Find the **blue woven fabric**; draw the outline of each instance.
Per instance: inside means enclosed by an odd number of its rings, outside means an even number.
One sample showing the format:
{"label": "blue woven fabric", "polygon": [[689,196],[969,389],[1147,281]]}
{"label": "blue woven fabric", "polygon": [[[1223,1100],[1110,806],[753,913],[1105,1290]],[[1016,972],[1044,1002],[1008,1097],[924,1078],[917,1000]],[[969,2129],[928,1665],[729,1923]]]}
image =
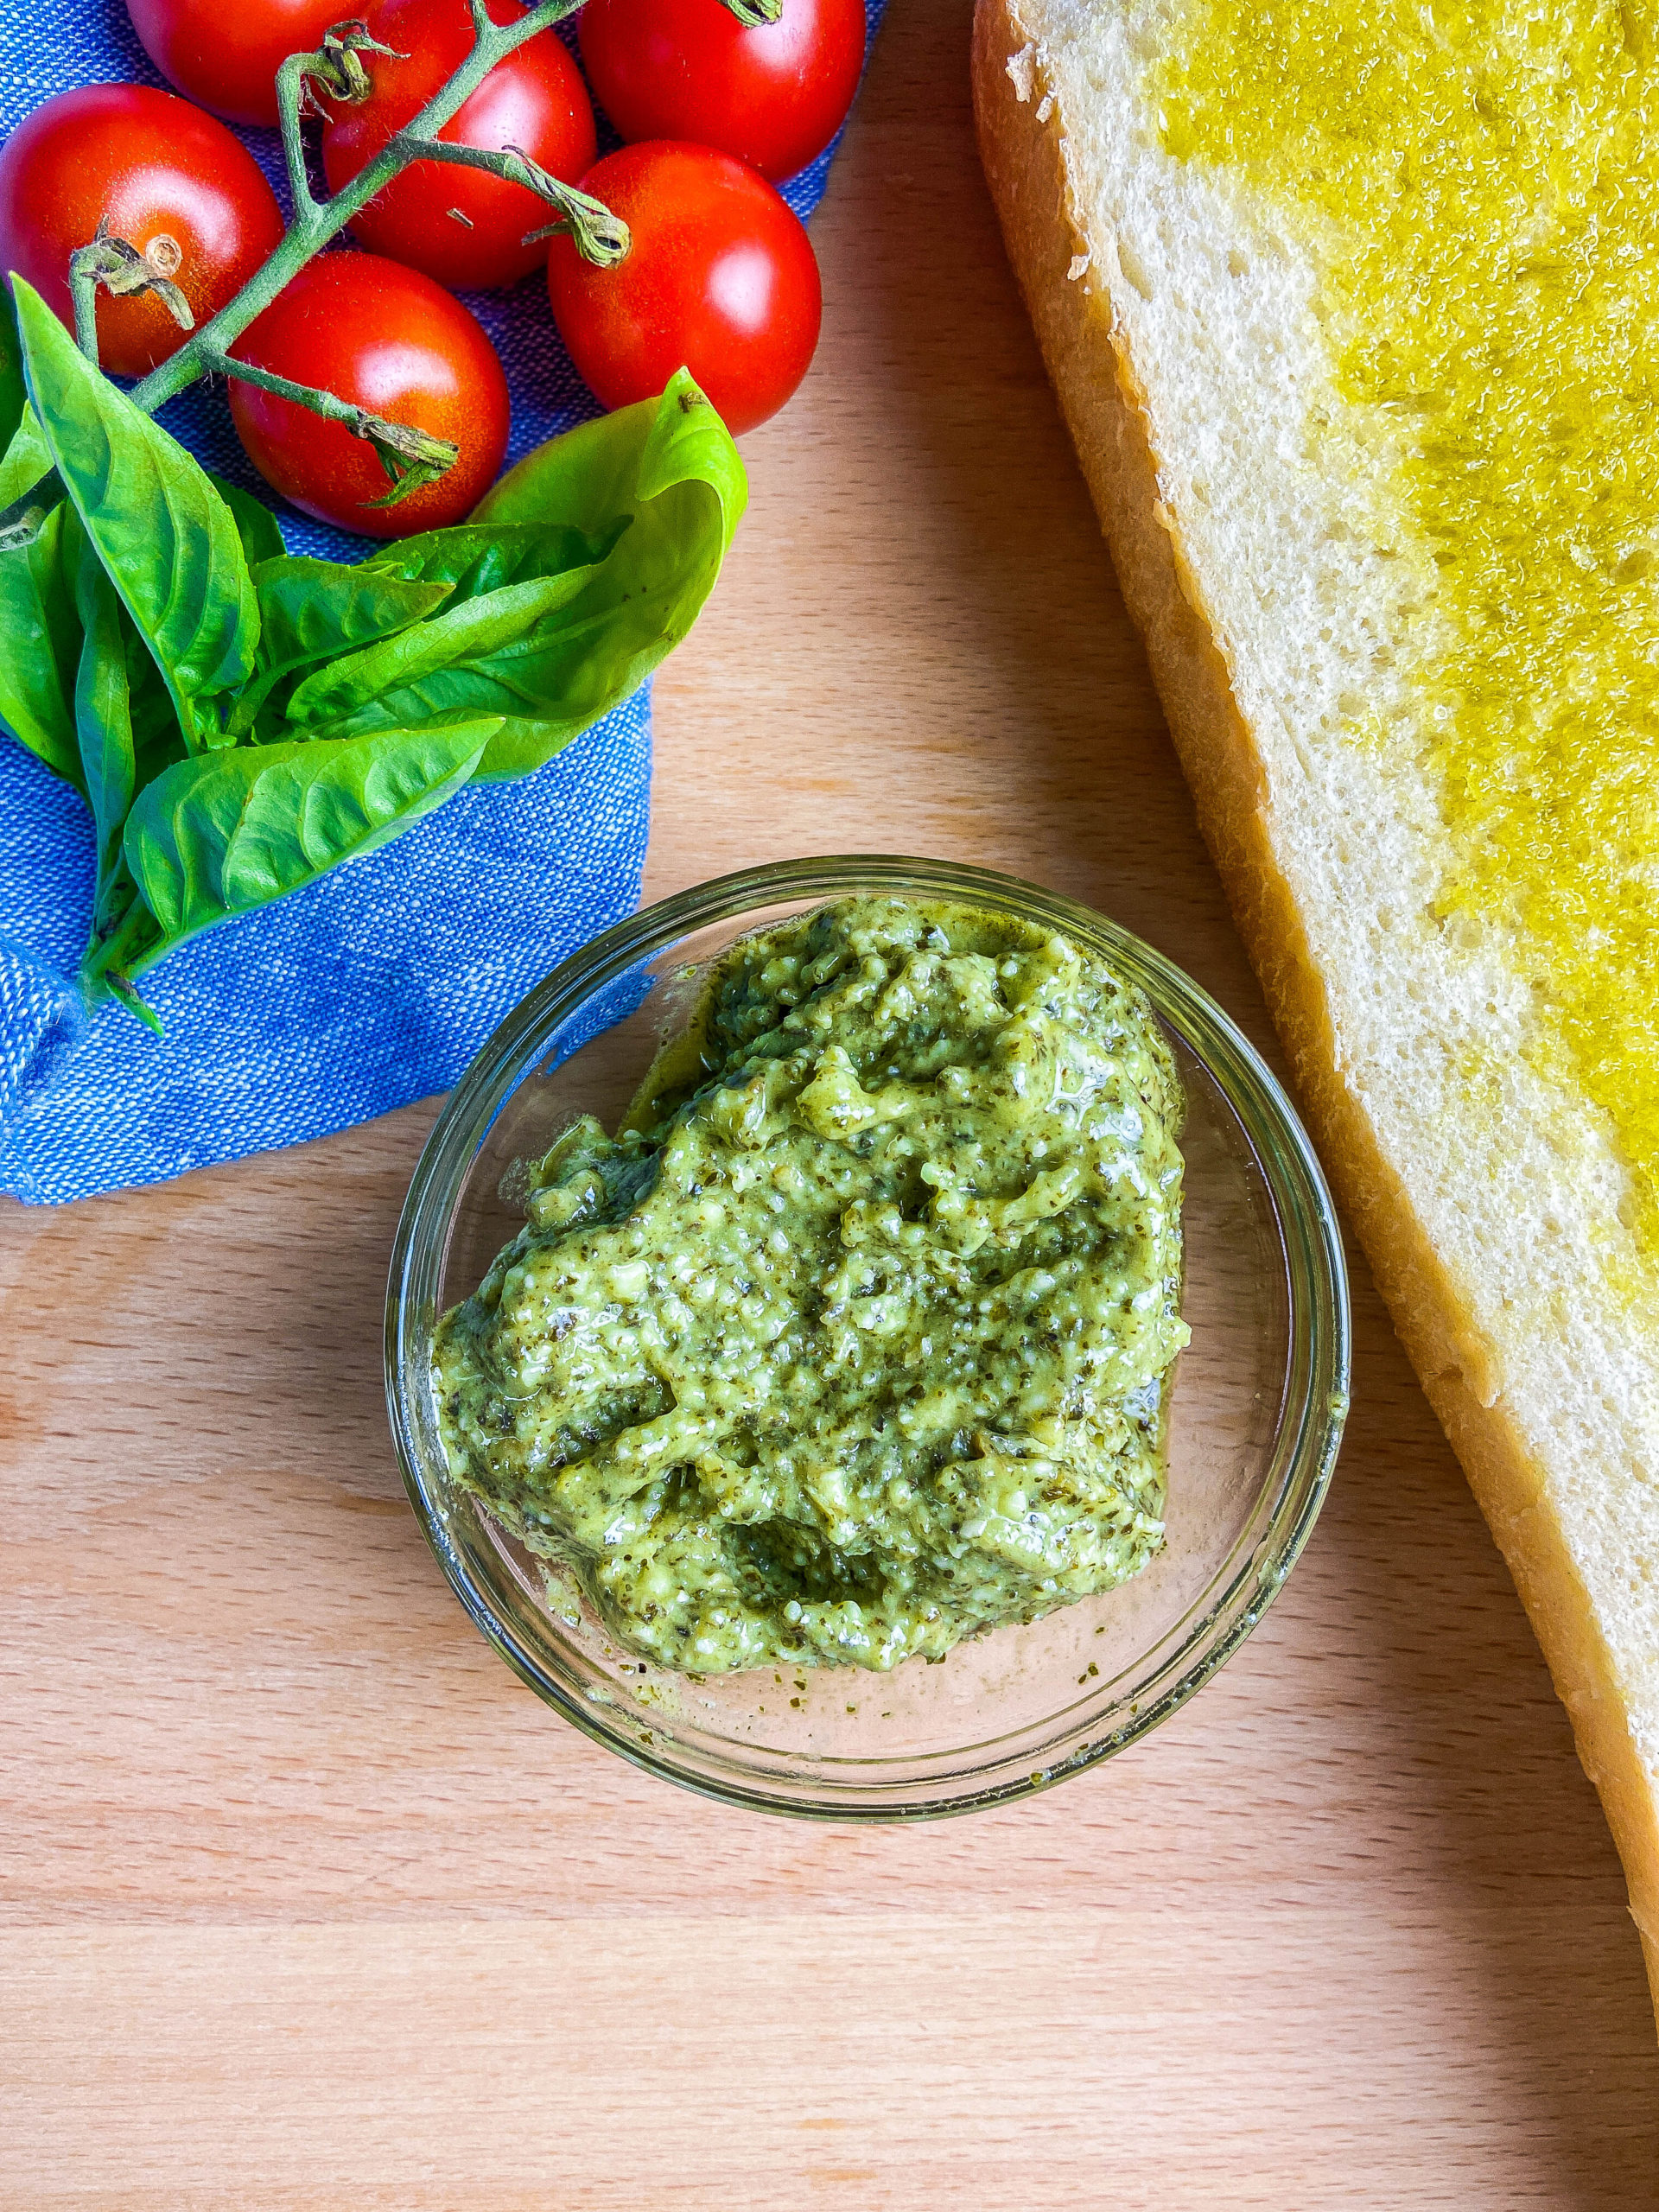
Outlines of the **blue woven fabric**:
{"label": "blue woven fabric", "polygon": [[[12,739],[0,733],[0,1187],[29,1202],[60,1202],[330,1133],[448,1086],[500,1017],[559,960],[631,909],[638,896],[649,817],[650,713],[645,690],[523,783],[466,790],[390,847],[346,865],[302,893],[190,943],[144,977],[144,994],[165,1025],[159,1040],[113,1005],[87,1020],[72,982],[89,926],[93,840],[85,805]],[[132,35],[123,0],[0,0],[0,137],[49,94],[89,81],[162,82]],[[543,288],[533,279],[513,292],[468,298],[502,356],[514,404],[509,460],[597,411],[553,332]],[[272,499],[242,456],[220,397],[194,390],[174,401],[159,418],[210,467]],[[281,509],[290,550],[354,559],[364,543]],[[803,217],[821,198],[834,147],[784,190]],[[275,131],[241,133],[285,198]],[[866,0],[872,35],[884,0]]]}

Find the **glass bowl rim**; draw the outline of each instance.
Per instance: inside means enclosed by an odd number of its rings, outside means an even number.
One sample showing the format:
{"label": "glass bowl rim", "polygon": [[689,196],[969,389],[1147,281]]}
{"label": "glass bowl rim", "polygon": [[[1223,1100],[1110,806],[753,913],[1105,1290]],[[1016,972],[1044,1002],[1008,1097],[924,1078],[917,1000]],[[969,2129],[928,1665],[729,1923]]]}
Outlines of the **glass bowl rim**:
{"label": "glass bowl rim", "polygon": [[[1332,1198],[1314,1149],[1283,1087],[1230,1015],[1172,960],[1099,911],[1014,876],[963,863],[892,855],[846,855],[789,859],[709,879],[634,912],[563,960],[505,1015],[469,1063],[443,1105],[418,1159],[397,1224],[389,1272],[385,1337],[385,1375],[390,1424],[405,1489],[429,1546],[472,1622],[524,1683],[584,1733],[645,1770],[721,1802],[798,1817],[855,1822],[939,1818],[1027,1796],[1129,1746],[1184,1705],[1247,1638],[1276,1595],[1312,1532],[1330,1484],[1349,1408],[1351,1323],[1346,1261]],[[1129,1720],[1054,1764],[932,1802],[866,1799],[817,1802],[701,1770],[638,1743],[549,1676],[508,1624],[448,1536],[431,1493],[407,1397],[411,1333],[423,1313],[435,1316],[444,1255],[462,1185],[508,1096],[542,1060],[557,1028],[625,975],[691,933],[783,904],[880,891],[958,896],[1089,936],[1150,999],[1158,1015],[1199,1061],[1243,1128],[1268,1192],[1288,1279],[1287,1388],[1260,1495],[1275,1499],[1264,1522],[1258,1502],[1205,1594],[1207,1599],[1241,1553],[1248,1554],[1174,1652],[1151,1675],[1158,1692],[1132,1708]],[[1195,1605],[1150,1649],[1155,1655],[1198,1609]]]}

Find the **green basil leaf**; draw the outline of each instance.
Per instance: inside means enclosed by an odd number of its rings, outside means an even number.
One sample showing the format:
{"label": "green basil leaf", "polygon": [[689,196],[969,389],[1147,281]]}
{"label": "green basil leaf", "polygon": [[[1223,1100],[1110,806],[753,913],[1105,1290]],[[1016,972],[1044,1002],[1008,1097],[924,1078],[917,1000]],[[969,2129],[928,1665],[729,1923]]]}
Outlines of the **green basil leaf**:
{"label": "green basil leaf", "polygon": [[0,722],[58,775],[85,792],[73,704],[80,639],[73,564],[66,571],[65,534],[71,512],[60,502],[29,545],[0,550]]}
{"label": "green basil leaf", "polygon": [[[188,751],[167,684],[118,594],[116,613],[124,648],[128,683],[128,703],[134,747],[137,788],[140,788],[168,766],[186,757]],[[65,577],[73,579],[79,620],[79,604],[88,542],[75,511],[66,504],[62,514],[63,547],[61,560]],[[77,633],[77,646],[84,650],[84,634]]]}
{"label": "green basil leaf", "polygon": [[497,528],[467,523],[389,544],[365,559],[362,569],[411,581],[442,582],[452,587],[455,603],[515,584],[597,564],[604,559],[632,519],[626,514],[611,517],[594,533],[566,524],[526,523]]}
{"label": "green basil leaf", "polygon": [[539,696],[521,679],[518,667],[530,641],[589,582],[593,570],[581,569],[490,592],[307,677],[295,690],[286,707],[289,721],[329,736],[362,734],[379,728],[417,727],[429,721],[534,712]]}
{"label": "green basil leaf", "polygon": [[[22,417],[0,460],[0,509],[9,508],[34,486],[52,474],[54,461],[31,407],[26,405]],[[54,482],[45,498],[48,504],[55,505],[61,499],[61,489]]]}
{"label": "green basil leaf", "polygon": [[97,853],[93,935],[106,931],[111,921],[111,897],[122,864],[122,835],[137,787],[127,631],[121,602],[90,544],[81,537],[75,596],[83,632],[75,693],[75,714],[83,785],[94,819]]}
{"label": "green basil leaf", "polygon": [[747,499],[741,458],[718,415],[684,370],[679,372],[658,400],[623,409],[549,442],[518,463],[486,497],[472,519],[495,528],[552,518],[597,535],[626,515],[632,524],[563,615],[562,646],[545,638],[518,673],[534,691],[505,722],[478,772],[489,779],[526,773],[636,689],[690,629],[712,588]]}
{"label": "green basil leaf", "polygon": [[[713,494],[721,509],[721,551],[727,550],[747,503],[747,480],[741,458],[720,416],[685,370],[680,370],[657,400],[646,400],[607,415],[543,444],[493,485],[471,518],[471,524],[501,527],[552,518],[591,532],[603,530],[620,514],[634,514],[681,485],[699,485]],[[704,502],[695,493],[688,502],[672,504],[650,519],[652,535],[659,537],[671,517],[690,515],[700,540]]]}
{"label": "green basil leaf", "polygon": [[563,587],[541,598],[524,582],[492,588],[391,640],[306,678],[288,701],[289,719],[329,737],[494,714],[504,719],[479,774],[505,778],[537,767],[635,688],[687,630],[711,587],[747,493],[741,461],[719,417],[683,372],[659,400],[622,410],[554,441],[510,473],[469,524],[375,554],[365,565],[454,577],[458,596],[498,577],[564,558],[582,540],[596,557],[545,582]]}
{"label": "green basil leaf", "polygon": [[429,811],[466,781],[494,732],[493,721],[433,729],[382,733],[373,737],[224,750],[181,761],[141,791],[130,814],[123,843],[128,868],[162,936],[125,972],[135,975],[205,928],[271,903],[348,860],[383,846]]}
{"label": "green basil leaf", "polygon": [[189,750],[169,693],[159,671],[123,607],[122,620],[128,640],[130,695],[137,784],[140,789],[168,766],[188,756]]}
{"label": "green basil leaf", "polygon": [[209,480],[232,512],[249,569],[262,562],[283,556],[287,551],[276,516],[252,494],[226,479],[210,472]]}
{"label": "green basil leaf", "polygon": [[318,663],[331,663],[373,641],[394,636],[431,613],[451,595],[448,584],[410,582],[369,569],[301,556],[285,556],[259,564],[251,571],[259,608],[261,633],[255,677],[238,696],[228,727],[237,735],[255,728],[261,738],[283,734],[278,720],[269,728],[258,720],[270,702],[273,716],[283,702],[272,697],[285,678]]}
{"label": "green basil leaf", "polygon": [[145,644],[158,662],[191,747],[224,741],[210,703],[216,696],[241,686],[251,671],[257,633],[257,606],[232,512],[194,460],[90,364],[34,289],[19,277],[14,284],[30,402],[70,499]]}
{"label": "green basil leaf", "polygon": [[16,309],[8,288],[0,282],[0,454],[10,445],[22,421],[27,400]]}
{"label": "green basil leaf", "polygon": [[430,615],[449,598],[452,588],[446,582],[409,582],[372,570],[300,556],[261,563],[253,572],[261,620],[260,671],[280,672],[321,661],[337,659],[352,650],[392,636]]}

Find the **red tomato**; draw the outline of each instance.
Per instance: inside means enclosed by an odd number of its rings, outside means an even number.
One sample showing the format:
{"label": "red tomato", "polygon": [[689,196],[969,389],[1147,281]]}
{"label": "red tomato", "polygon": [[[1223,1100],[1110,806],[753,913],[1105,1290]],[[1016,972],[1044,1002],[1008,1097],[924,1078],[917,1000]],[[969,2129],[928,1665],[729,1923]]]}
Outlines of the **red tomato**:
{"label": "red tomato", "polygon": [[463,306],[429,278],[402,265],[364,254],[336,251],[308,263],[231,349],[234,357],[301,383],[322,388],[389,421],[409,423],[460,444],[461,458],[445,475],[387,509],[371,505],[391,487],[374,448],[342,424],[325,421],[298,404],[232,378],[228,387],[232,417],[248,455],[269,482],[297,506],[320,519],[371,536],[393,537],[454,523],[470,512],[498,472],[505,454],[511,410],[500,364],[480,324]]}
{"label": "red tomato", "polygon": [[327,27],[353,12],[339,0],[128,0],[129,15],[144,49],[163,75],[189,98],[238,124],[272,126],[278,121],[275,80],[279,64],[291,54],[317,50]]}
{"label": "red tomato", "polygon": [[[0,268],[22,275],[73,330],[68,270],[71,252],[92,240],[100,217],[181,288],[200,326],[227,302],[281,242],[284,226],[276,199],[253,158],[224,126],[171,94],[145,86],[105,84],[68,92],[48,100],[26,118],[0,153]],[[106,370],[140,376],[176,351],[188,336],[162,299],[151,293],[118,298],[100,289],[96,315],[101,360]]]}
{"label": "red tomato", "polygon": [[[352,230],[369,249],[416,268],[453,289],[512,285],[543,264],[546,246],[523,244],[524,236],[556,219],[555,211],[531,192],[480,171],[429,162],[414,163],[392,181],[353,221]],[[373,90],[364,105],[334,106],[323,131],[323,164],[332,192],[349,182],[451,78],[472,48],[473,35],[467,0],[384,0],[368,18],[373,36],[406,59],[365,56]],[[574,182],[594,161],[597,138],[591,105],[575,64],[551,30],[539,34],[498,65],[437,136],[445,140],[496,150],[515,146],[563,181]],[[526,13],[516,0],[488,0],[491,20],[505,25]]]}
{"label": "red tomato", "polygon": [[658,394],[677,369],[686,365],[734,435],[763,423],[788,400],[804,377],[816,348],[823,305],[818,266],[804,228],[770,184],[741,162],[702,145],[657,141],[625,148],[601,161],[582,181],[582,187],[626,219],[632,233],[632,250],[619,267],[601,270],[582,260],[568,236],[551,241],[547,276],[556,321],[577,370],[607,408]]}
{"label": "red tomato", "polygon": [[721,0],[588,0],[579,19],[582,58],[601,105],[625,140],[680,139],[709,144],[747,162],[770,179],[787,178],[804,168],[828,144],[846,117],[856,91],[865,50],[864,0],[785,0],[779,21],[746,29]]}

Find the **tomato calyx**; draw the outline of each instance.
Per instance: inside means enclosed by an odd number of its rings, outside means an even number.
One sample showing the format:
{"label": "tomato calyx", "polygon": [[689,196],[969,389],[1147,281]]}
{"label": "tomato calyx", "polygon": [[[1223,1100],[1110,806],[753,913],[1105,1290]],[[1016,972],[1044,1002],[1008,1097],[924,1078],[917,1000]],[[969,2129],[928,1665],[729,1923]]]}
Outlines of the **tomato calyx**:
{"label": "tomato calyx", "polygon": [[528,182],[561,212],[559,219],[524,234],[524,245],[538,244],[556,236],[569,234],[581,258],[602,270],[620,265],[632,250],[632,232],[625,220],[597,199],[548,174],[516,148],[506,148],[505,153],[517,156],[523,170],[535,172],[534,179],[514,171],[505,172],[512,180]]}
{"label": "tomato calyx", "polygon": [[368,415],[359,410],[359,421],[350,425],[353,435],[365,439],[376,454],[391,486],[380,499],[363,503],[371,509],[388,509],[427,485],[437,481],[460,459],[459,445],[414,427]]}
{"label": "tomato calyx", "polygon": [[721,0],[722,3],[743,28],[754,29],[774,23],[780,20],[783,12],[782,0]]}
{"label": "tomato calyx", "polygon": [[111,232],[107,217],[100,217],[92,240],[75,250],[69,258],[69,282],[74,308],[77,344],[96,366],[99,359],[95,299],[99,288],[119,298],[151,292],[161,299],[181,329],[193,331],[196,321],[188,300],[173,279],[183,261],[178,241],[167,232],[156,234],[143,251],[124,238]]}
{"label": "tomato calyx", "polygon": [[302,113],[326,114],[322,98],[337,104],[359,105],[369,98],[372,81],[361,57],[371,53],[401,60],[409,57],[374,39],[362,18],[351,18],[329,27],[318,50],[289,58],[279,75],[292,70]]}

